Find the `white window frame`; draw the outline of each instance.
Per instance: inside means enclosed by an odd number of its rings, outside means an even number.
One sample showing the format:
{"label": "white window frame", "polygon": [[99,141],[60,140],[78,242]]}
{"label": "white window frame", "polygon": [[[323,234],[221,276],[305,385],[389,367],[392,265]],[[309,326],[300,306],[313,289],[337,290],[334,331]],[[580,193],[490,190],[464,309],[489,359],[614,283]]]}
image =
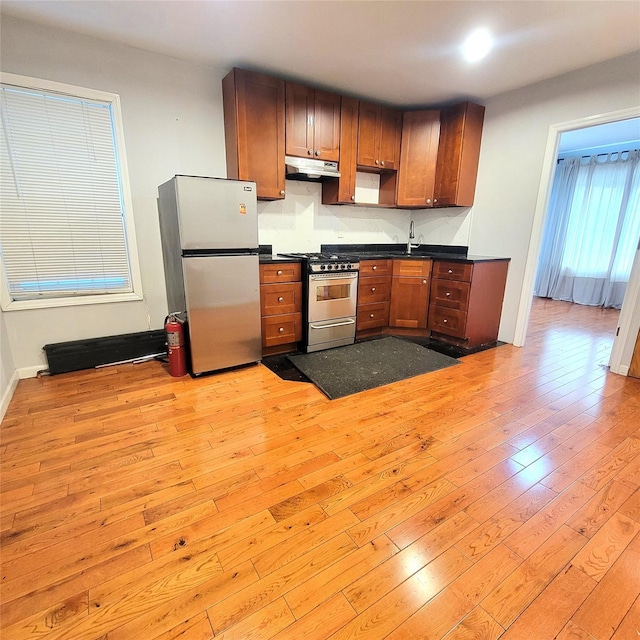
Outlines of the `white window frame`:
{"label": "white window frame", "polygon": [[110,103],[113,116],[114,141],[121,182],[123,213],[125,234],[131,277],[132,291],[125,293],[109,293],[92,295],[54,298],[46,298],[35,300],[13,300],[10,294],[1,259],[0,263],[0,304],[3,311],[7,311],[111,303],[143,300],[143,294],[133,216],[133,208],[128,175],[123,127],[119,96],[115,94],[66,84],[7,73],[0,72],[0,83],[9,85],[53,92],[71,96]]}

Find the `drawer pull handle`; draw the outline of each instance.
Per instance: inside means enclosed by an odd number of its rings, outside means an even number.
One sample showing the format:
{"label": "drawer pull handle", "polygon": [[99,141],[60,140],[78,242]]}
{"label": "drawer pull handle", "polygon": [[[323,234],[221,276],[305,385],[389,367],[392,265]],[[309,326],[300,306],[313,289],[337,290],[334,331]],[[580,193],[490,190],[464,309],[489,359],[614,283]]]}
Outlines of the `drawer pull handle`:
{"label": "drawer pull handle", "polygon": [[376,291],[376,287],[371,287],[371,292],[375,292]]}
{"label": "drawer pull handle", "polygon": [[447,319],[444,319],[443,322],[444,323],[446,324],[448,321]]}
{"label": "drawer pull handle", "polygon": [[427,282],[427,280],[423,280],[422,283],[422,284],[426,284]]}
{"label": "drawer pull handle", "polygon": [[282,273],[282,270],[278,270],[277,273],[278,276],[282,275],[283,271]]}
{"label": "drawer pull handle", "polygon": [[284,300],[284,299],[281,295],[278,299],[278,302],[283,302]]}
{"label": "drawer pull handle", "polygon": [[372,268],[373,271],[377,270],[377,266],[375,264]]}
{"label": "drawer pull handle", "polygon": [[370,315],[370,318],[374,318],[374,314],[372,312]]}
{"label": "drawer pull handle", "polygon": [[450,274],[452,274],[453,273],[451,269],[449,269],[448,272]]}
{"label": "drawer pull handle", "polygon": [[446,292],[446,296],[449,297],[451,295],[450,292]]}
{"label": "drawer pull handle", "polygon": [[279,327],[278,331],[279,333],[283,333],[284,332],[284,328],[283,327]]}

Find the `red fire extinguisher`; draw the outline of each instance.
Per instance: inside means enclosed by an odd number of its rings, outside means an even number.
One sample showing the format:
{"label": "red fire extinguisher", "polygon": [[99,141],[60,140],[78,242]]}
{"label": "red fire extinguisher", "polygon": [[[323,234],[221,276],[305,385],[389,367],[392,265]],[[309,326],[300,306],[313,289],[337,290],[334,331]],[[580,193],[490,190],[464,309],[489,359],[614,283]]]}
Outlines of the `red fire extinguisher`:
{"label": "red fire extinguisher", "polygon": [[167,338],[169,367],[169,372],[172,377],[181,377],[187,374],[186,352],[184,330],[183,322],[178,317],[176,313],[170,313],[165,320],[165,330]]}

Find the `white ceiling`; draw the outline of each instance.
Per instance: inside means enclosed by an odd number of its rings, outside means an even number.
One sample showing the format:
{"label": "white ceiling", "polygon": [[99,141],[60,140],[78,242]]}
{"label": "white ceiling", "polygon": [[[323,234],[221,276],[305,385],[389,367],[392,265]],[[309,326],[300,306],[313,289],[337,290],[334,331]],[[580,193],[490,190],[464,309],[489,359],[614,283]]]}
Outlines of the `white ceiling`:
{"label": "white ceiling", "polygon": [[[225,71],[234,66],[257,69],[333,89],[340,93],[379,100],[400,106],[434,105],[466,99],[482,101],[494,95],[640,49],[640,3],[635,0],[557,0],[535,1],[446,0],[442,1],[300,0],[289,1],[193,0],[1,0],[1,14],[15,16],[191,61],[213,65]],[[461,59],[458,48],[468,33],[479,26],[490,29],[498,39],[494,51],[483,61],[472,66]]]}

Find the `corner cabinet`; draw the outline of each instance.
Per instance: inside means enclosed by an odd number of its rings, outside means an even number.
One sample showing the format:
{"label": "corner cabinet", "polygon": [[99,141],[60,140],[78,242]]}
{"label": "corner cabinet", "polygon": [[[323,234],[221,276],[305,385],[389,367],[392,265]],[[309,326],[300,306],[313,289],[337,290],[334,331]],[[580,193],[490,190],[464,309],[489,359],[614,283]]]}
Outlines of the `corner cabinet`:
{"label": "corner cabinet", "polygon": [[355,99],[342,96],[341,100],[340,121],[340,159],[339,163],[340,177],[327,179],[322,184],[322,204],[353,204],[355,200],[356,166],[356,159],[358,128],[358,116],[359,102]]}
{"label": "corner cabinet", "polygon": [[286,155],[302,157],[312,157],[323,160],[332,161],[338,161],[340,154],[340,96],[324,91],[315,89],[295,83],[286,82],[286,121],[285,125]]}
{"label": "corner cabinet", "polygon": [[235,68],[222,80],[227,170],[227,178],[256,181],[258,198],[268,200],[283,199],[285,194],[285,81],[265,75]]}
{"label": "corner cabinet", "polygon": [[401,260],[395,259],[393,263],[393,272],[391,292],[391,300],[389,322],[390,327],[414,329],[427,329],[427,318],[430,288],[430,278],[432,266],[432,260]]}
{"label": "corner cabinet", "polygon": [[264,355],[285,351],[295,350],[296,345],[302,338],[302,297],[301,264],[294,262],[286,263],[272,263],[260,265],[260,292],[262,323],[262,346]]}
{"label": "corner cabinet", "polygon": [[428,324],[432,337],[464,347],[474,347],[497,341],[509,261],[496,259],[469,263],[451,261],[435,260],[433,265]]}
{"label": "corner cabinet", "polygon": [[475,192],[485,107],[477,104],[467,102],[442,110],[440,114],[440,136],[436,166],[434,200],[435,206],[462,206],[469,207],[473,205]]}
{"label": "corner cabinet", "polygon": [[400,146],[402,122],[402,112],[381,105],[363,102],[359,102],[357,165],[366,170],[398,170],[400,157]]}

